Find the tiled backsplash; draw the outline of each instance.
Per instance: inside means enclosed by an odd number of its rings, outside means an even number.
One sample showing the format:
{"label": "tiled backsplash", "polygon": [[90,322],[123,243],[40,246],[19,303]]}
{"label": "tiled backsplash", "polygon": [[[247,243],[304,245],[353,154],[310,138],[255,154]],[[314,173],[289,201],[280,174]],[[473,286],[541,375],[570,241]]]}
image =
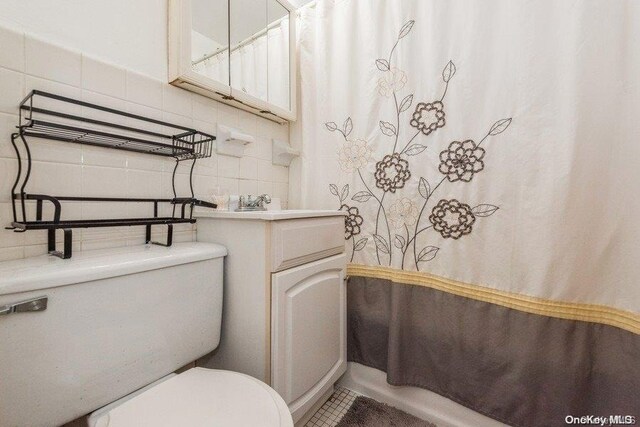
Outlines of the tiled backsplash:
{"label": "tiled backsplash", "polygon": [[[233,127],[256,137],[256,142],[247,146],[244,157],[239,158],[217,155],[197,161],[194,173],[194,191],[197,198],[210,201],[213,188],[219,186],[228,189],[231,194],[269,194],[282,200],[283,208],[288,204],[288,168],[271,164],[271,138],[289,141],[289,125],[280,125],[157,80],[96,60],[84,54],[53,45],[41,40],[0,27],[0,158],[0,224],[3,228],[12,221],[10,194],[17,168],[16,156],[10,141],[10,134],[15,131],[19,102],[34,88],[197,129],[215,135],[217,123]],[[68,196],[143,197],[172,197],[171,179],[174,163],[173,159],[40,139],[30,139],[33,162],[32,173],[26,192]],[[144,244],[144,227],[74,229],[74,251],[116,246]],[[93,219],[101,217],[143,217],[151,214],[149,204],[123,203],[69,203],[63,203],[62,219]],[[0,261],[46,254],[46,231],[18,233],[2,229],[0,233]],[[174,241],[189,241],[195,239],[195,225],[177,223],[174,227]],[[188,167],[186,161],[177,171],[178,196],[188,196]],[[80,106],[73,106],[77,115],[89,115]]]}

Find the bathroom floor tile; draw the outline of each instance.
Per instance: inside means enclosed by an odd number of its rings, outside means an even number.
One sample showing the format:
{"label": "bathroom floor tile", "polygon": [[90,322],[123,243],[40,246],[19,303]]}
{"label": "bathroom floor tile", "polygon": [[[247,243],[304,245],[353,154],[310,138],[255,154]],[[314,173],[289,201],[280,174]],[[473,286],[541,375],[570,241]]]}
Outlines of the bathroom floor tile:
{"label": "bathroom floor tile", "polygon": [[336,387],[335,392],[313,416],[305,425],[305,427],[335,427],[349,409],[353,402],[359,395],[358,393],[342,387]]}

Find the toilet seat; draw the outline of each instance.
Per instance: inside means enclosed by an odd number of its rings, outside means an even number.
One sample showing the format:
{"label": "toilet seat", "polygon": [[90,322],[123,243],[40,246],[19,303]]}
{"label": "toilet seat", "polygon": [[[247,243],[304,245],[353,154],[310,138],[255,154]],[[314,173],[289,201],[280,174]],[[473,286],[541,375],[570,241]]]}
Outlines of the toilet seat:
{"label": "toilet seat", "polygon": [[200,368],[193,368],[150,388],[101,415],[96,421],[96,427],[170,427],[178,426],[193,427],[257,427],[293,427],[293,422],[287,406],[283,400],[274,390],[264,383],[250,376],[235,372]]}

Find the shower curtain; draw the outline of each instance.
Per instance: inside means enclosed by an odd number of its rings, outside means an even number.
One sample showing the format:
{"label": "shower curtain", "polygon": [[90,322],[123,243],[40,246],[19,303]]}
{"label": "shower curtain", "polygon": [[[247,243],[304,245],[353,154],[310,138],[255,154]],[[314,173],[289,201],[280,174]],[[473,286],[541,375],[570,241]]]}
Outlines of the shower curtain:
{"label": "shower curtain", "polygon": [[292,169],[301,179],[292,181],[291,205],[303,208],[333,208],[345,211],[345,239],[351,263],[348,268],[348,360],[386,371],[389,384],[424,387],[509,425],[536,426],[564,425],[566,416],[640,416],[640,229],[637,218],[640,207],[640,51],[640,3],[632,1],[481,0],[322,0],[300,10],[298,37],[299,73],[298,120],[292,129],[292,141],[303,153]]}

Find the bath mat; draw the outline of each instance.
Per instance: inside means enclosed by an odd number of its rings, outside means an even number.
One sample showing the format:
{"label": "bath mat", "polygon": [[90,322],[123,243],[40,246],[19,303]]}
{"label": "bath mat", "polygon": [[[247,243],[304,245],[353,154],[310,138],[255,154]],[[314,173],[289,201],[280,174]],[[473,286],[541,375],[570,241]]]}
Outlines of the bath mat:
{"label": "bath mat", "polygon": [[436,427],[436,425],[420,419],[391,406],[379,402],[370,398],[359,396],[355,400],[350,408],[337,425],[336,427]]}

